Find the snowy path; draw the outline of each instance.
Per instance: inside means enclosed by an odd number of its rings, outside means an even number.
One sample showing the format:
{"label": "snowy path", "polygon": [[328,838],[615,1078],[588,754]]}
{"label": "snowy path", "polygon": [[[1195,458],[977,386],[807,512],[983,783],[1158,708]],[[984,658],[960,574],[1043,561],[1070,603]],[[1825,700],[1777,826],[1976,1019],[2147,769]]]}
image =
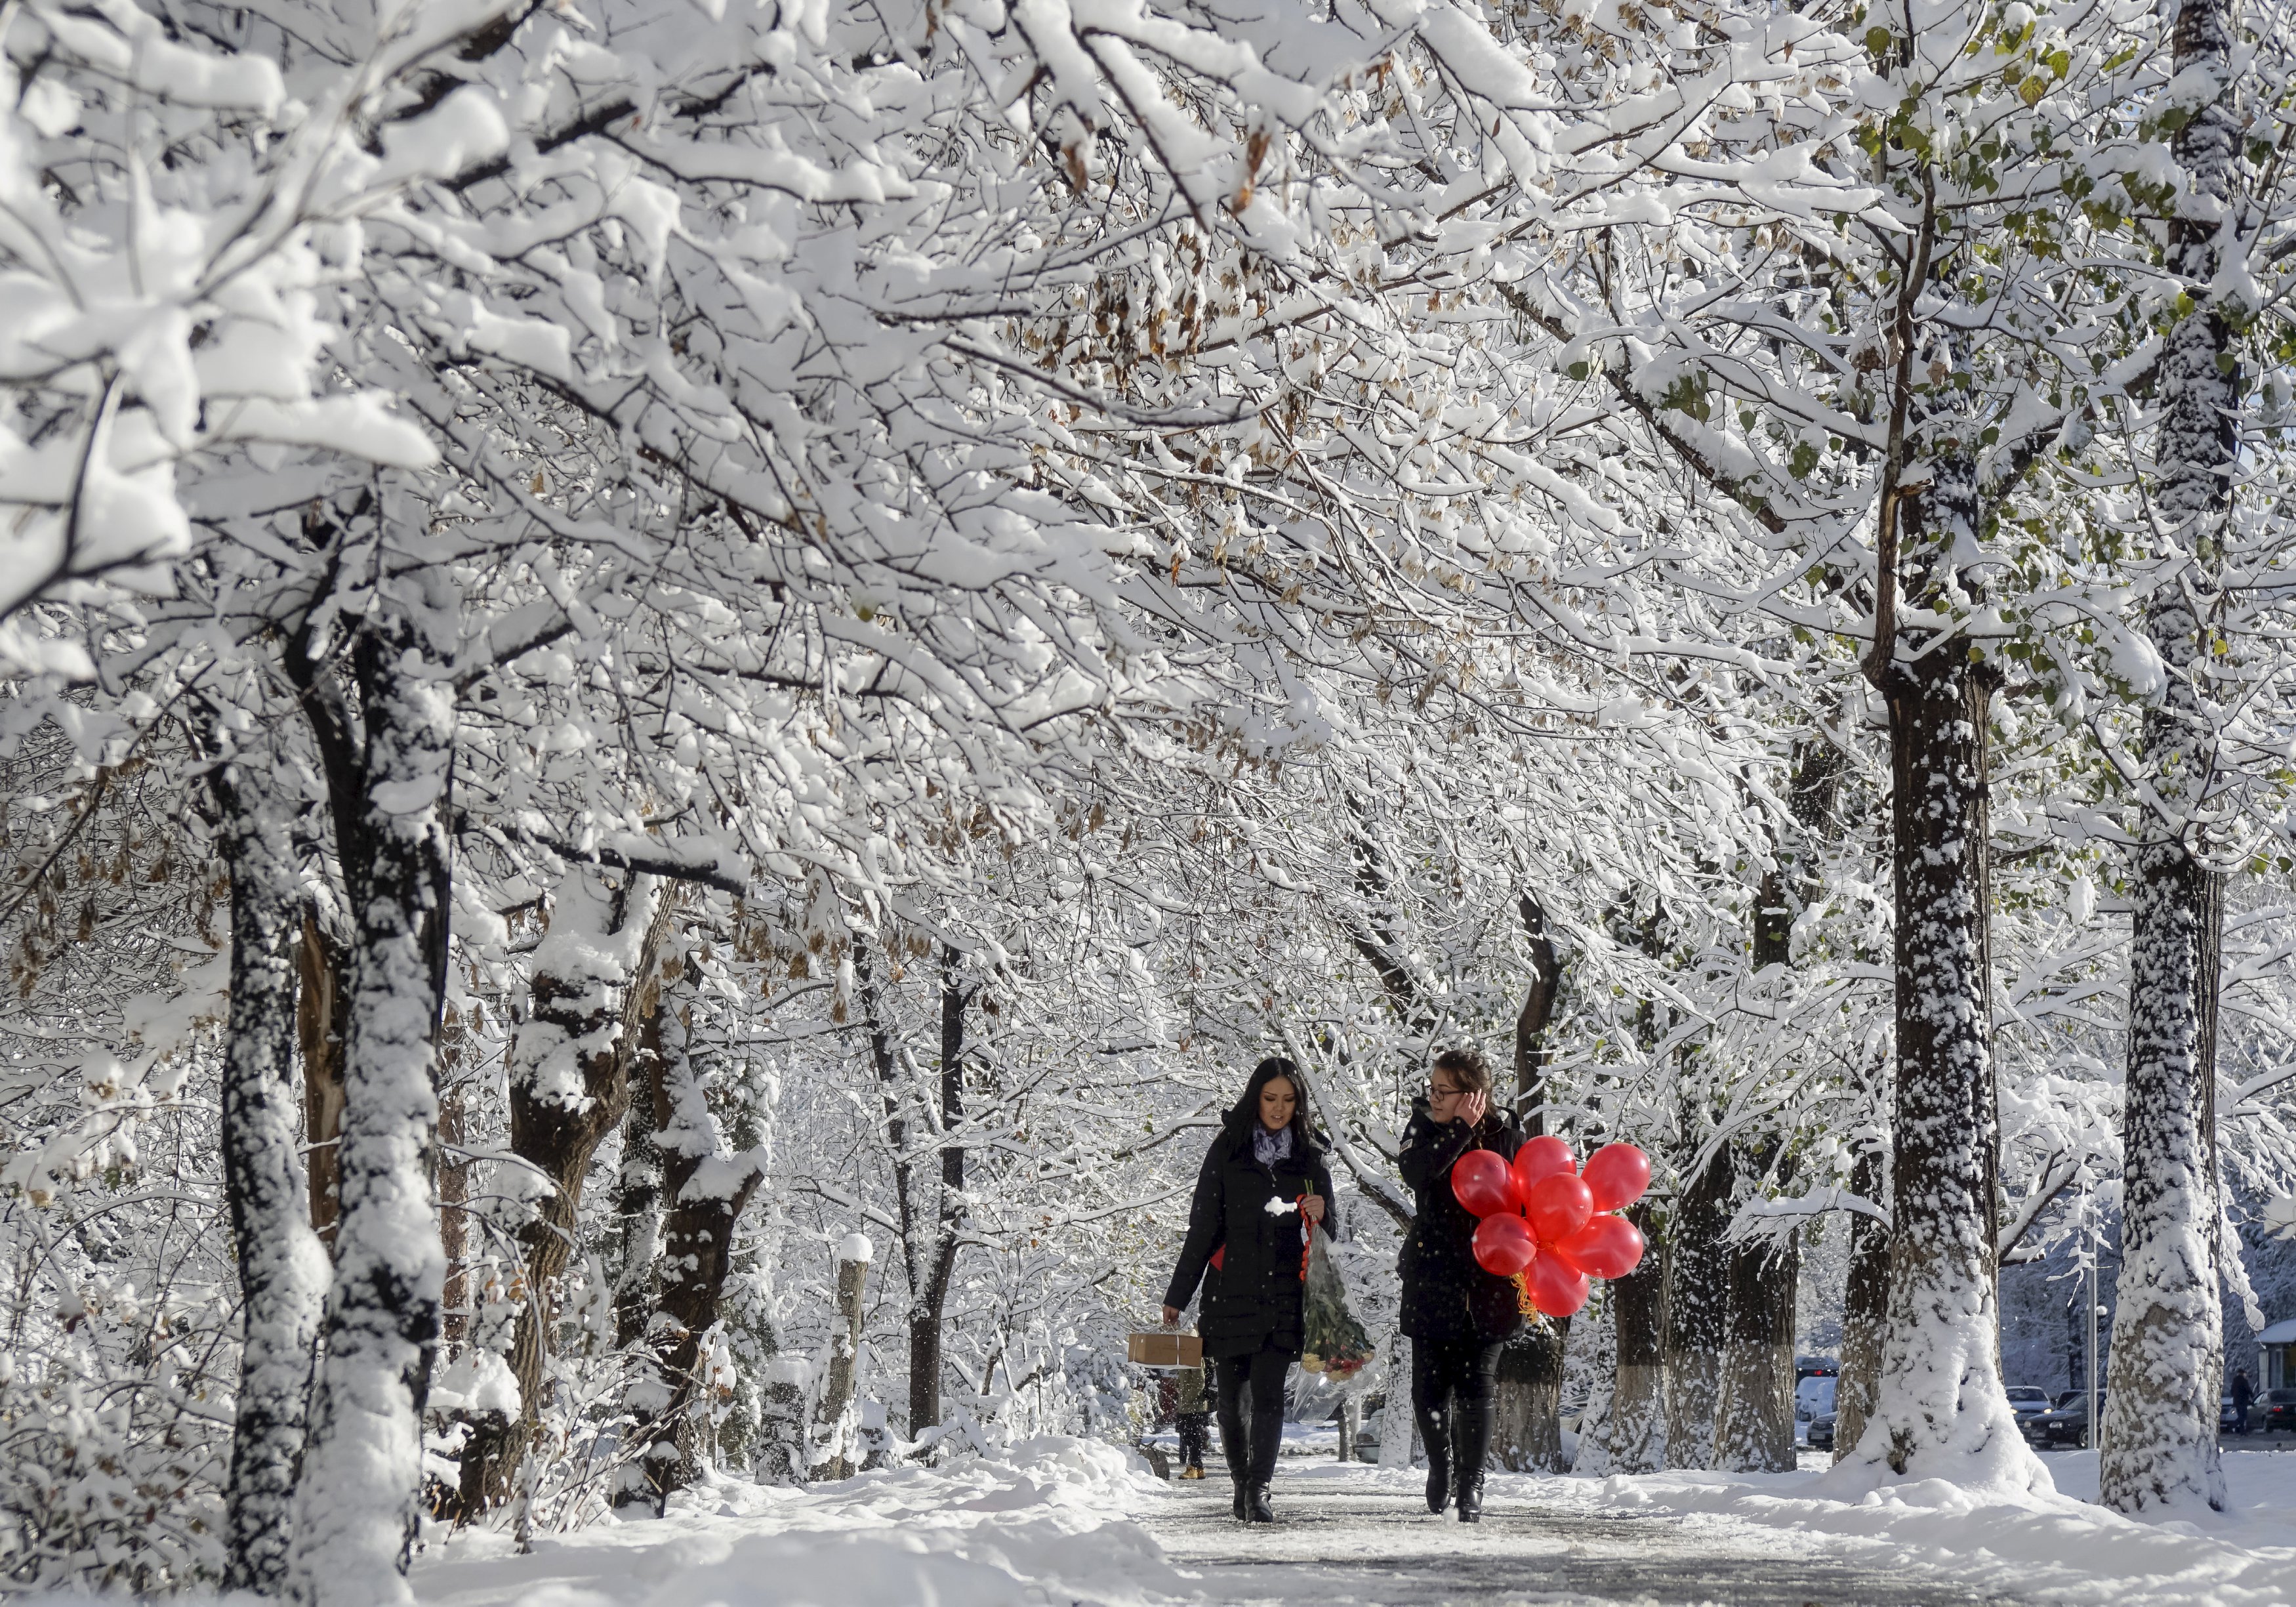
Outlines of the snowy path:
{"label": "snowy path", "polygon": [[1475,1529],[1435,1516],[1391,1475],[1330,1465],[1285,1471],[1276,1486],[1277,1527],[1247,1529],[1233,1522],[1224,1479],[1151,1506],[1141,1520],[1176,1567],[1202,1575],[1201,1593],[1214,1602],[1304,1607],[1431,1607],[1544,1603],[1714,1604],[1718,1607],[2000,1607],[2016,1598],[1985,1594],[1919,1566],[1875,1567],[1820,1555],[1784,1535],[1700,1516],[1595,1514],[1538,1501],[1544,1480],[1495,1479],[1483,1524]]}
{"label": "snowy path", "polygon": [[[1279,1475],[1275,1528],[1235,1525],[1224,1481],[1168,1487],[1113,1446],[1050,1437],[937,1469],[897,1467],[802,1490],[721,1481],[685,1495],[668,1521],[598,1522],[569,1534],[540,1536],[529,1556],[494,1529],[431,1534],[414,1572],[418,1607],[2288,1607],[2296,1591],[2296,1455],[2237,1454],[2226,1458],[2239,1511],[2195,1523],[2140,1524],[2060,1495],[2011,1500],[1929,1481],[1844,1503],[1817,1495],[1818,1471],[1756,1477],[1682,1471],[1611,1479],[1493,1476],[1482,1526],[1426,1514],[1420,1475],[1294,1457]],[[2093,1477],[2094,1458],[2052,1458],[2069,1488]]]}

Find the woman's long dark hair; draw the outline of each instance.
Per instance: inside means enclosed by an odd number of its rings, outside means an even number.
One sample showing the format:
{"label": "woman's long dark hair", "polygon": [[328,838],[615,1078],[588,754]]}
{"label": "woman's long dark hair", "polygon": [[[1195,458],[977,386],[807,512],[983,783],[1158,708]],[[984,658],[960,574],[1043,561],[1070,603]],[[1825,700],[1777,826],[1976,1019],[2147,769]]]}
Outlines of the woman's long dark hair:
{"label": "woman's long dark hair", "polygon": [[1316,1133],[1309,1119],[1307,1089],[1296,1064],[1285,1057],[1271,1056],[1258,1063],[1242,1094],[1224,1117],[1224,1125],[1231,1139],[1239,1143],[1248,1141],[1253,1129],[1259,1125],[1259,1106],[1260,1094],[1268,1083],[1280,1077],[1291,1084],[1295,1094],[1295,1108],[1288,1130],[1292,1133],[1293,1154],[1302,1158],[1321,1154],[1324,1147]]}

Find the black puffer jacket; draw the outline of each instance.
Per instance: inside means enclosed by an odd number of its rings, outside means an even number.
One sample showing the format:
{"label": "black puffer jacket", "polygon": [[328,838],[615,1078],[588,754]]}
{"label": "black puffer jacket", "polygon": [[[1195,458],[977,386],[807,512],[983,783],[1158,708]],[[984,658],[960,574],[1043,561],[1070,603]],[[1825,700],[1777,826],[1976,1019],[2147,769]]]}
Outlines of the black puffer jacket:
{"label": "black puffer jacket", "polygon": [[[1197,1325],[1207,1356],[1238,1356],[1270,1347],[1298,1356],[1304,1347],[1302,1218],[1295,1208],[1277,1215],[1267,1208],[1271,1199],[1290,1203],[1301,1194],[1315,1193],[1327,1201],[1324,1228],[1337,1232],[1329,1170],[1303,1123],[1294,1125],[1290,1155],[1268,1166],[1256,1161],[1252,1135],[1257,1116],[1242,1119],[1242,1110],[1232,1111],[1210,1145],[1193,1192],[1187,1235],[1164,1303],[1182,1309],[1204,1281],[1204,1302]],[[1217,1274],[1207,1281],[1205,1273],[1215,1251],[1225,1251]]]}
{"label": "black puffer jacket", "polygon": [[1510,1161],[1523,1141],[1512,1117],[1494,1108],[1472,1130],[1461,1121],[1439,1125],[1431,1119],[1424,1098],[1417,1100],[1398,1155],[1402,1177],[1415,1197],[1416,1211],[1399,1258],[1402,1333],[1418,1339],[1496,1342],[1513,1333],[1522,1323],[1513,1281],[1486,1272],[1472,1259],[1472,1239],[1479,1220],[1457,1200],[1452,1187],[1451,1166],[1471,1149],[1486,1149]]}

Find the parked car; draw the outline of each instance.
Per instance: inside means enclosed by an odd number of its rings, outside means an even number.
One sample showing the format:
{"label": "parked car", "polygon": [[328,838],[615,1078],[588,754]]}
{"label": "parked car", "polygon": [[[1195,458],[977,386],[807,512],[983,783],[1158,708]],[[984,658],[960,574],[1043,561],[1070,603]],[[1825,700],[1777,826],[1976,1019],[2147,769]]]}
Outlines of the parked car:
{"label": "parked car", "polygon": [[1814,1443],[1808,1439],[1810,1426],[1817,1417],[1833,1415],[1839,1380],[1835,1373],[1813,1373],[1801,1378],[1796,1386],[1794,1408],[1797,1435],[1805,1444]]}
{"label": "parked car", "polygon": [[1800,1356],[1796,1358],[1797,1382],[1815,1377],[1837,1377],[1839,1373],[1839,1363],[1832,1358],[1815,1356]]}
{"label": "parked car", "polygon": [[2006,1394],[2021,1426],[2030,1417],[2038,1415],[2052,1409],[2052,1402],[2046,1392],[2038,1387],[2026,1386],[2011,1386],[2006,1389]]}
{"label": "parked car", "polygon": [[2246,1432],[2239,1425],[2239,1416],[2234,1397],[2227,1391],[2220,1397],[2219,1422],[2219,1432]]}
{"label": "parked car", "polygon": [[1809,1421],[1806,1433],[1806,1443],[1812,1450],[1829,1451],[1834,1449],[1837,1413],[1830,1410]]}
{"label": "parked car", "polygon": [[2296,1389],[2284,1388],[2273,1389],[2265,1393],[2251,1409],[2252,1414],[2260,1413],[2262,1427],[2267,1430],[2296,1430]]}
{"label": "parked car", "polygon": [[[2087,1394],[2084,1391],[2068,1391],[2061,1405],[2046,1412],[2020,1418],[2020,1424],[2029,1442],[2044,1446],[2070,1446],[2082,1448],[2090,1444]],[[2100,1389],[2097,1397],[2101,1411],[2105,1392]]]}

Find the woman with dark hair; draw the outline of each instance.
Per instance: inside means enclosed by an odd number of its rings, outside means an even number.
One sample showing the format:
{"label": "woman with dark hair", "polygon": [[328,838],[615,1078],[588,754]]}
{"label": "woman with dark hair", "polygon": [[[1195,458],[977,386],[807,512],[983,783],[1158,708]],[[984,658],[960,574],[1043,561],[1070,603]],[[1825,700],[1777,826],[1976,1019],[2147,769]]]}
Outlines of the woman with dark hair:
{"label": "woman with dark hair", "polygon": [[1491,1106],[1492,1075],[1480,1054],[1472,1049],[1448,1049],[1434,1057],[1426,1093],[1417,1099],[1398,1153],[1402,1178],[1416,1198],[1416,1211],[1400,1257],[1402,1332],[1413,1339],[1412,1404],[1428,1456],[1427,1502],[1431,1512],[1441,1512],[1454,1492],[1461,1521],[1480,1521],[1484,1465],[1491,1435],[1496,1367],[1505,1342],[1522,1323],[1513,1281],[1486,1272],[1474,1261],[1471,1244],[1478,1219],[1457,1200],[1451,1183],[1452,1166],[1469,1150],[1483,1148],[1510,1162],[1523,1140],[1512,1117]]}
{"label": "woman with dark hair", "polygon": [[[1326,1217],[1331,1185],[1321,1147],[1308,1125],[1298,1069],[1288,1059],[1263,1059],[1211,1143],[1195,1186],[1186,1238],[1165,1298],[1164,1321],[1172,1325],[1204,1281],[1206,1292],[1197,1327],[1214,1376],[1218,1419],[1224,1452],[1234,1486],[1234,1516],[1242,1521],[1274,1522],[1269,1490],[1280,1446],[1286,1375],[1304,1349],[1303,1262],[1308,1231]],[[1248,1435],[1244,1401],[1250,1398]]]}

